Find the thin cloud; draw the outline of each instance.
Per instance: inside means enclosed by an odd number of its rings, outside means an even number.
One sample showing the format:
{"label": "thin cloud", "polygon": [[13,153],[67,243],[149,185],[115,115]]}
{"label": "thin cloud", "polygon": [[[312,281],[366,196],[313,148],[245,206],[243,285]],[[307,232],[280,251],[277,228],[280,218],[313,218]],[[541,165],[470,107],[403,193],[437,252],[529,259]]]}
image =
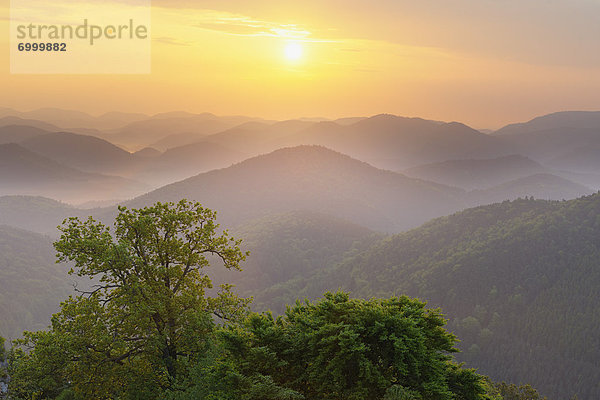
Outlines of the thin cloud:
{"label": "thin cloud", "polygon": [[205,10],[196,26],[200,28],[215,31],[232,35],[247,36],[275,37],[300,40],[308,38],[311,34],[311,32],[295,24],[282,24],[266,21],[259,20],[243,15]]}
{"label": "thin cloud", "polygon": [[158,38],[153,38],[153,41],[156,42],[169,45],[186,46],[192,45],[188,42],[183,41],[175,38],[169,37],[156,37]]}

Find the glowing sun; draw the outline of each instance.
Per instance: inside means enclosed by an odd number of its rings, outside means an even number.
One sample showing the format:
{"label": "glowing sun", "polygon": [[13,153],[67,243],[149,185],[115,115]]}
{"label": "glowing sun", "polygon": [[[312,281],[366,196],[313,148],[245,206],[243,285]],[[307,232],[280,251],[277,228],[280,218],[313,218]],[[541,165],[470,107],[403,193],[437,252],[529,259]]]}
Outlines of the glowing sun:
{"label": "glowing sun", "polygon": [[284,50],[286,59],[292,61],[298,61],[296,60],[302,59],[301,58],[303,54],[303,50],[302,45],[296,42],[291,42],[287,44],[286,45]]}

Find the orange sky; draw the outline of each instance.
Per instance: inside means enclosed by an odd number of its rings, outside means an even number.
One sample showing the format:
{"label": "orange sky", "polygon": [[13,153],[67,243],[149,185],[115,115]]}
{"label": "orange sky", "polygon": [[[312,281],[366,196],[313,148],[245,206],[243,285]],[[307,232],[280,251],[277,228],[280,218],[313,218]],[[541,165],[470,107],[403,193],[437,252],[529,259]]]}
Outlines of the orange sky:
{"label": "orange sky", "polygon": [[[600,110],[600,3],[592,0],[422,0],[341,1],[335,0],[276,1],[252,0],[204,1],[154,0],[152,11],[152,73],[144,75],[10,75],[8,50],[9,42],[8,1],[3,0],[0,46],[5,61],[0,65],[1,106],[27,110],[43,107],[56,107],[82,110],[95,114],[115,110],[151,113],[176,110],[222,114],[240,114],[278,119],[312,116],[333,117],[369,115],[385,112],[447,121],[457,120],[479,128],[496,128],[511,122],[526,120],[541,114],[563,110]],[[285,47],[291,41],[302,46],[302,57],[295,61],[285,58]],[[56,0],[52,5],[72,7],[74,0]]]}

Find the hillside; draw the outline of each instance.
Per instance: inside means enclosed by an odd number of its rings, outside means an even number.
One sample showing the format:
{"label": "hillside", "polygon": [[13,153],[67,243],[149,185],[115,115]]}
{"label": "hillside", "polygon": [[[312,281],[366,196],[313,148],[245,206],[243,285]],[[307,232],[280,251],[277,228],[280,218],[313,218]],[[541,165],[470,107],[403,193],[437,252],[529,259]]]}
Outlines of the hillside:
{"label": "hillside", "polygon": [[[221,274],[215,275],[217,282],[232,283],[236,285],[236,292],[254,299],[252,306],[254,310],[263,310],[266,303],[273,305],[277,304],[275,311],[283,313],[285,302],[297,289],[293,286],[301,285],[307,278],[327,267],[333,265],[366,249],[384,236],[362,227],[327,215],[305,211],[296,211],[283,214],[275,214],[251,221],[231,231],[233,237],[243,239],[242,248],[250,251],[250,255],[243,264],[243,272],[223,270]],[[208,273],[214,274],[216,269]]]}
{"label": "hillside", "polygon": [[25,330],[36,330],[45,329],[49,324],[51,315],[58,310],[59,303],[73,292],[72,279],[67,274],[67,267],[63,265],[55,265],[54,260],[54,251],[51,240],[47,237],[35,233],[6,226],[0,224],[0,336],[15,339]]}
{"label": "hillside", "polygon": [[532,196],[537,199],[548,200],[563,200],[574,199],[586,195],[592,194],[594,191],[587,187],[558,176],[545,173],[541,173],[520,178],[483,190],[476,190],[469,193],[474,199],[474,205],[488,204]]}
{"label": "hillside", "polygon": [[575,200],[560,202],[520,200],[475,208],[430,222],[417,229],[385,239],[368,250],[334,268],[330,268],[310,279],[302,291],[294,293],[289,300],[300,295],[317,296],[325,290],[341,288],[351,290],[353,295],[364,297],[404,294],[427,299],[432,306],[440,306],[451,320],[450,326],[462,340],[461,348],[466,352],[459,357],[493,379],[530,383],[551,398],[568,398],[576,392],[581,399],[600,398],[600,371],[597,367],[600,351],[596,335],[600,320],[600,300],[597,294],[600,283],[600,271],[597,261],[600,257],[600,193]]}
{"label": "hillside", "polygon": [[151,156],[144,155],[139,152],[135,153],[138,160],[144,163],[138,163],[138,170],[133,176],[135,179],[150,183],[155,187],[159,187],[174,182],[188,178],[197,174],[215,169],[228,167],[235,163],[243,160],[247,158],[245,154],[240,152],[234,151],[220,145],[208,142],[200,142],[172,148],[161,154],[151,153]]}
{"label": "hillside", "polygon": [[511,155],[492,159],[481,159],[453,160],[419,166],[403,171],[407,176],[458,187],[468,190],[489,188],[512,180],[548,171],[548,170],[536,162],[520,155]]}
{"label": "hillside", "polygon": [[19,143],[24,147],[67,166],[90,172],[111,173],[118,173],[124,170],[132,167],[133,159],[131,154],[107,141],[96,137],[66,132],[57,132],[30,138]]}
{"label": "hillside", "polygon": [[[507,141],[517,148],[519,153],[530,157],[543,163],[552,162],[553,166],[580,172],[582,162],[577,154],[581,149],[600,148],[600,112],[560,112],[536,118],[526,123],[510,125],[495,132],[493,136]],[[597,170],[584,170],[584,172],[596,172]],[[563,161],[556,164],[557,159]],[[583,152],[582,157],[587,153]]]}
{"label": "hillside", "polygon": [[[28,119],[22,118],[15,116],[9,114],[9,115],[0,118],[0,127],[11,126],[26,126],[43,130],[49,132],[56,132],[61,130],[60,128],[54,125],[41,121],[32,119]],[[0,110],[0,115],[4,115],[1,112]]]}
{"label": "hillside", "polygon": [[529,133],[551,129],[560,128],[595,129],[600,126],[600,112],[596,111],[563,111],[537,117],[527,122],[508,125],[494,132],[494,136],[508,136]]}
{"label": "hillside", "polygon": [[0,144],[17,143],[26,139],[45,134],[50,133],[47,131],[33,126],[25,125],[20,125],[16,124],[12,125],[1,125],[2,121],[0,121]]}
{"label": "hillside", "polygon": [[64,219],[70,216],[85,216],[85,212],[67,204],[58,201],[43,197],[33,196],[0,196],[0,225],[8,225],[26,230],[44,234],[54,237],[60,234],[56,228]]}
{"label": "hillside", "polygon": [[576,148],[564,153],[557,157],[548,161],[547,164],[553,167],[563,169],[586,173],[593,173],[597,174],[600,170],[600,142],[594,146],[589,146]]}
{"label": "hillside", "polygon": [[487,158],[496,157],[513,153],[502,139],[489,136],[459,123],[445,123],[417,118],[408,118],[382,114],[358,121],[349,125],[341,125],[334,122],[321,122],[279,141],[281,145],[294,145],[305,144],[322,145],[382,168],[398,171],[411,167],[428,163],[440,162],[452,159]]}
{"label": "hillside", "polygon": [[197,114],[175,112],[159,114],[149,118],[127,124],[106,137],[113,142],[135,150],[148,146],[156,147],[160,149],[165,149],[195,142],[208,135],[223,131],[239,124],[252,120],[252,118],[244,117],[220,117],[209,113]]}
{"label": "hillside", "polygon": [[[256,122],[249,122],[216,134],[208,136],[204,140],[209,142],[216,143],[229,148],[242,152],[256,155],[273,151],[281,147],[282,139],[314,125],[314,122],[297,120],[289,120],[274,123]],[[301,144],[310,144],[308,143],[298,143]]]}
{"label": "hillside", "polygon": [[144,192],[147,187],[142,184],[122,178],[84,172],[61,164],[55,161],[28,150],[16,144],[2,144],[0,148],[0,195],[33,195],[50,197],[64,201],[77,202],[106,199],[131,197]]}
{"label": "hillside", "polygon": [[306,210],[328,214],[375,230],[397,232],[417,225],[433,217],[442,215],[463,208],[464,192],[458,189],[410,178],[394,172],[380,170],[360,161],[322,147],[312,146],[293,147],[250,159],[225,169],[211,171],[161,188],[126,203],[129,207],[137,207],[161,201],[177,201],[182,198],[200,201],[203,205],[219,211],[219,219],[226,226],[236,226],[246,221],[272,213],[280,213],[297,210]]}

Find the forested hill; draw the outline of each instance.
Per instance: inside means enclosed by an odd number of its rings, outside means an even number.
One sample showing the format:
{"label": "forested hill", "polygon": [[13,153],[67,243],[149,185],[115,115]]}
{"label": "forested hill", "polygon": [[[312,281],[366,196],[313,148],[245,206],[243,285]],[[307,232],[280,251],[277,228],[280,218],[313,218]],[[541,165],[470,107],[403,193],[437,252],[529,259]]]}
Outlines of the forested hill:
{"label": "forested hill", "polygon": [[52,241],[49,237],[0,224],[0,336],[10,339],[14,339],[20,336],[23,330],[35,330],[44,329],[49,325],[51,315],[58,310],[60,302],[73,293],[72,278],[67,275],[68,266],[54,264],[54,258],[55,251],[52,246]]}
{"label": "forested hill", "polygon": [[600,399],[600,343],[597,333],[600,322],[600,197],[599,193],[575,200],[559,202],[523,199],[470,209],[454,215],[437,219],[417,229],[384,239],[369,250],[333,268],[325,270],[308,282],[304,290],[306,296],[316,296],[326,290],[341,287],[360,297],[385,296],[392,294],[406,294],[428,300],[431,306],[441,306],[450,320],[450,327],[462,339],[463,361],[498,380],[529,382],[551,398],[568,398],[576,392],[580,399]]}

